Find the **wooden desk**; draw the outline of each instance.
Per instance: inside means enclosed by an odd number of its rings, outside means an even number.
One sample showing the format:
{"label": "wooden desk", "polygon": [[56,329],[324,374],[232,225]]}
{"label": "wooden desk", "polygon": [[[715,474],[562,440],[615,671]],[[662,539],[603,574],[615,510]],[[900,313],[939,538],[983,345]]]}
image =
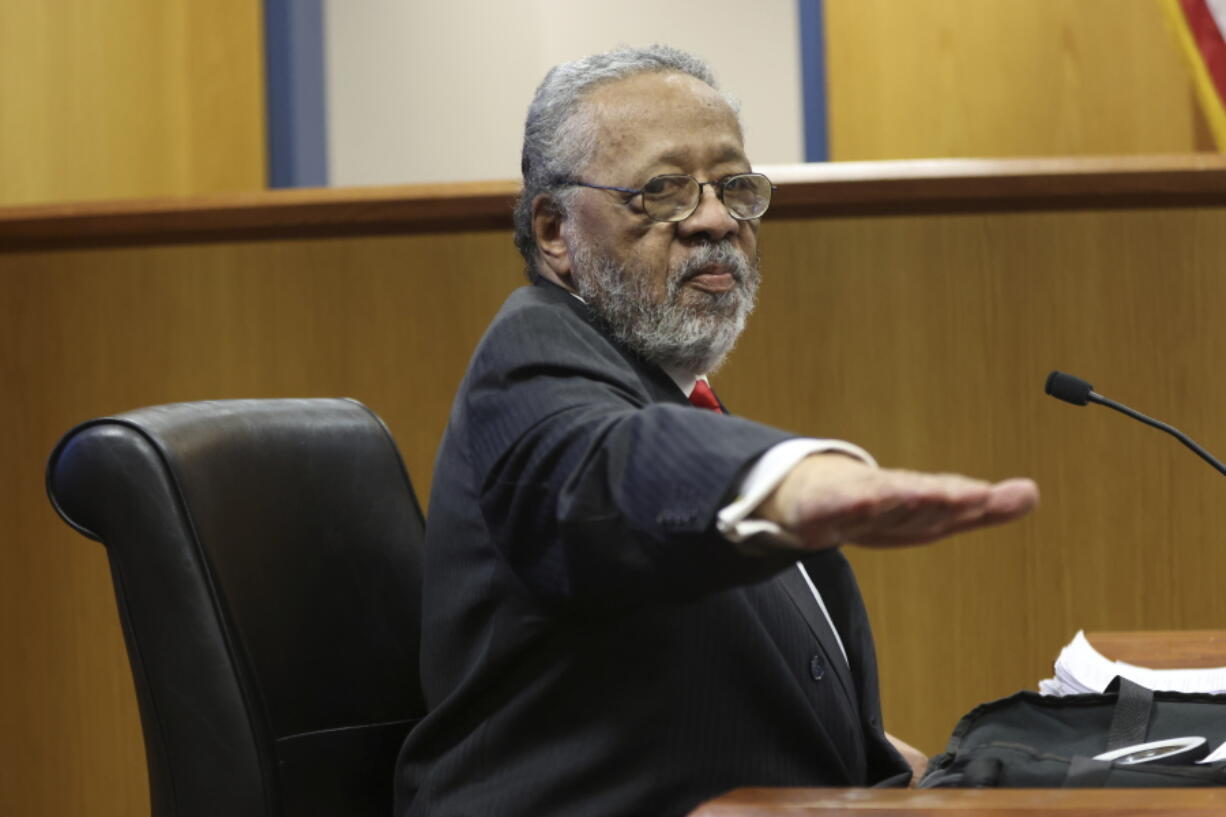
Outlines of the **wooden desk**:
{"label": "wooden desk", "polygon": [[1211,667],[1226,666],[1226,630],[1156,630],[1152,631],[1092,632],[1086,634],[1087,639],[1100,653],[1111,659],[1156,669]]}
{"label": "wooden desk", "polygon": [[710,801],[691,813],[691,817],[933,817],[940,815],[975,815],[979,817],[1037,817],[1044,814],[1065,817],[1126,817],[1130,815],[1178,815],[1182,817],[1219,817],[1226,814],[1226,789],[1116,789],[1098,790],[1076,789],[915,790],[895,789],[739,789]]}
{"label": "wooden desk", "polygon": [[[765,817],[769,815],[804,815],[808,817],[882,817],[889,816],[928,817],[938,815],[982,815],[986,817],[1020,817],[1024,815],[1059,815],[1063,817],[1094,817],[1110,815],[1226,815],[1226,789],[972,789],[948,790],[856,789],[757,789],[738,789],[701,806],[690,817]],[[1151,631],[1091,632],[1086,635],[1091,644],[1108,658],[1155,668],[1209,667],[1226,665],[1226,630],[1188,630],[1184,631]]]}

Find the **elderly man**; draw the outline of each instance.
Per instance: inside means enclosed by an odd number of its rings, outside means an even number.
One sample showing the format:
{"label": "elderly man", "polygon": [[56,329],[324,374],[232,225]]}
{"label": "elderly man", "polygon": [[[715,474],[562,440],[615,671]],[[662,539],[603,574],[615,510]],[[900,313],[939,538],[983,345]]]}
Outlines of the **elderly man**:
{"label": "elderly man", "polygon": [[773,187],[750,167],[736,112],[701,62],[672,48],[654,47],[598,55],[554,68],[539,87],[527,117],[516,238],[533,284],[511,295],[474,354],[439,454],[427,526],[422,672],[429,713],[408,737],[398,769],[398,810],[401,815],[680,815],[733,786],[905,785],[910,768],[881,727],[873,642],[854,578],[838,544],[909,545],[1020,516],[1035,504],[1038,492],[1028,479],[999,483],[877,469],[865,452],[845,442],[806,439],[724,413],[704,378],[720,366],[746,322],[759,280],[755,239]]}

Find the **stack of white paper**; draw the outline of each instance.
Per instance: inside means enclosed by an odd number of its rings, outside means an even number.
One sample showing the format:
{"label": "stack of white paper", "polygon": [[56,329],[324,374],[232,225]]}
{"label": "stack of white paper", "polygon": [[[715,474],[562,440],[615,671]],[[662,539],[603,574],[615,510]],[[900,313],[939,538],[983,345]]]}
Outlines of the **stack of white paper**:
{"label": "stack of white paper", "polygon": [[1226,667],[1202,669],[1179,669],[1157,670],[1108,659],[1096,650],[1086,639],[1083,631],[1078,631],[1072,641],[1063,648],[1054,665],[1055,677],[1039,681],[1039,691],[1046,695],[1064,695],[1102,692],[1114,677],[1121,676],[1149,689],[1183,692],[1200,692],[1217,693],[1226,692]]}

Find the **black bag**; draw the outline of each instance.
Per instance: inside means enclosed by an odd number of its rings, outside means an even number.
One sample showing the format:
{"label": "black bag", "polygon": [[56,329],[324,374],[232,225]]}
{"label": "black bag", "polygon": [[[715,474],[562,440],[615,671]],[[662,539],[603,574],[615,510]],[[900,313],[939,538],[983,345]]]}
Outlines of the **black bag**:
{"label": "black bag", "polygon": [[[1226,741],[1226,694],[1154,692],[1118,676],[1103,694],[1048,696],[1026,691],[976,707],[958,722],[944,753],[933,758],[918,786],[922,788],[1045,787],[1097,788],[1104,787],[1181,787],[1226,785],[1226,761],[1203,764],[1193,763]],[[1093,760],[1095,755],[1153,741],[1186,737],[1204,737],[1207,745],[1198,752],[1144,762]]]}

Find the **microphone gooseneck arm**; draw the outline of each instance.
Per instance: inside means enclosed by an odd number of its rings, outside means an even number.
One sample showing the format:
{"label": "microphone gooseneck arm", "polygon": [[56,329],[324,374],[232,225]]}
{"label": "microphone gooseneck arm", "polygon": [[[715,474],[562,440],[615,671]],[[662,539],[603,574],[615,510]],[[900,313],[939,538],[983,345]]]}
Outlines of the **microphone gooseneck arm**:
{"label": "microphone gooseneck arm", "polygon": [[1101,395],[1093,391],[1093,385],[1083,379],[1058,371],[1051,371],[1045,383],[1045,393],[1074,405],[1085,405],[1089,402],[1094,402],[1111,408],[1143,423],[1168,433],[1173,436],[1221,473],[1226,475],[1226,466],[1210,454],[1184,433],[1165,423],[1161,422]]}
{"label": "microphone gooseneck arm", "polygon": [[1226,467],[1197,443],[1180,430],[1103,396],[1091,390],[1087,396],[1088,400],[1111,408],[1143,423],[1166,432],[1177,438],[1183,444],[1207,462],[1222,474],[1226,475]]}

